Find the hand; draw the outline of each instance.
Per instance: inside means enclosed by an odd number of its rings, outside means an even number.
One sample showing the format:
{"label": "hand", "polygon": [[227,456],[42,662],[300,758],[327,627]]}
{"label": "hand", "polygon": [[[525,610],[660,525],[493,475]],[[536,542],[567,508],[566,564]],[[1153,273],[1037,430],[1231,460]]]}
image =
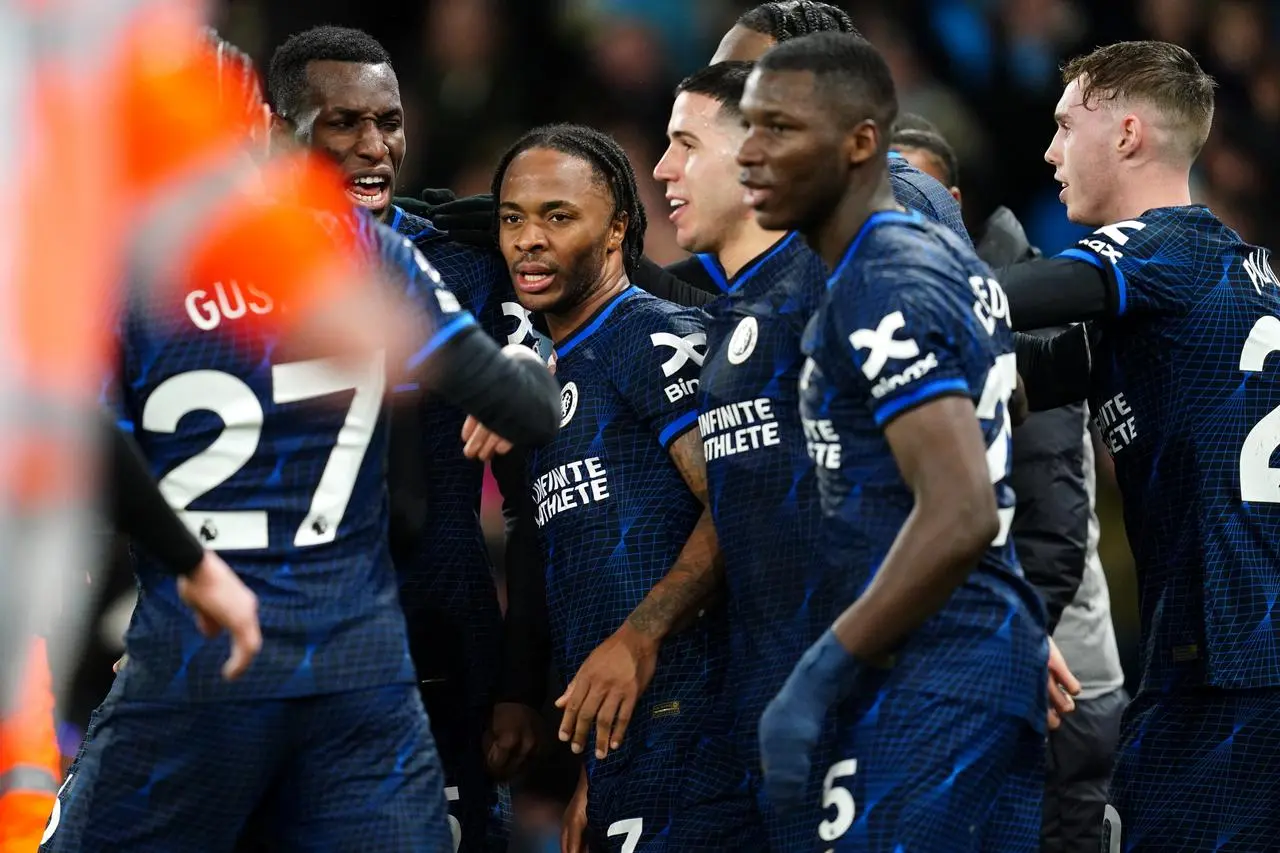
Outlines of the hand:
{"label": "hand", "polygon": [[112,668],[114,674],[119,674],[126,664],[128,660],[128,655],[126,651],[114,664]]}
{"label": "hand", "polygon": [[542,721],[536,710],[524,704],[511,702],[501,702],[496,704],[493,711],[490,730],[484,737],[487,763],[490,774],[499,781],[506,781],[520,770],[537,748]]}
{"label": "hand", "polygon": [[611,749],[619,749],[639,697],[651,682],[656,666],[658,643],[642,635],[626,623],[590,654],[555,705],[564,711],[559,733],[561,742],[571,742],[572,751],[577,754],[584,751],[591,726],[596,725],[596,757],[603,760]]}
{"label": "hand", "polygon": [[1030,415],[1029,402],[1021,375],[1017,373],[1016,385],[1009,402],[1010,424],[1015,427],[1019,426],[1027,420]]}
{"label": "hand", "polygon": [[218,555],[211,551],[206,551],[201,562],[189,576],[179,576],[177,583],[178,595],[194,611],[197,626],[206,637],[216,637],[225,630],[230,634],[231,652],[222,670],[224,678],[231,681],[243,674],[261,648],[262,639],[258,616],[258,601],[256,596]]}
{"label": "hand", "polygon": [[779,692],[766,708],[759,722],[759,738],[765,790],[775,808],[784,811],[802,802],[811,769],[811,754],[819,739],[824,721],[830,707],[851,693],[861,670],[861,664],[841,644],[832,631],[828,631],[804,653]]}
{"label": "hand", "polygon": [[1056,643],[1050,637],[1049,643],[1048,678],[1049,701],[1048,718],[1048,727],[1050,731],[1056,730],[1061,724],[1061,716],[1075,710],[1075,703],[1072,697],[1080,692],[1082,686],[1070,670]]}
{"label": "hand", "polygon": [[588,790],[588,783],[585,769],[582,769],[578,785],[566,809],[561,830],[561,853],[587,853],[586,835],[587,825],[586,811]]}
{"label": "hand", "polygon": [[[444,231],[455,241],[484,248],[497,248],[495,229],[495,204],[492,195],[486,194],[444,200],[441,189],[423,191],[422,198],[430,207],[430,211],[425,214],[434,226]],[[428,193],[437,194],[428,199]]]}
{"label": "hand", "polygon": [[466,458],[489,462],[494,456],[506,454],[513,448],[512,443],[493,432],[482,424],[473,416],[469,415],[465,420],[461,435],[464,445],[463,451]]}

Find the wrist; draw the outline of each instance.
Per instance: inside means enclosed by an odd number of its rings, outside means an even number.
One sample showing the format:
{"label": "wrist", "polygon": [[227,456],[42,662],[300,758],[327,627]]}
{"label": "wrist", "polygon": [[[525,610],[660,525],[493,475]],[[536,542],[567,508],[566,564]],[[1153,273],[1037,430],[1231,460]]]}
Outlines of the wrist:
{"label": "wrist", "polygon": [[640,630],[631,623],[629,618],[620,627],[616,633],[617,637],[629,647],[638,652],[652,656],[656,656],[663,638],[662,634],[657,636],[649,632]]}
{"label": "wrist", "polygon": [[846,649],[834,632],[828,629],[805,653],[796,667],[797,673],[816,691],[821,692],[822,705],[831,705],[849,695],[855,683],[867,668],[865,663]]}

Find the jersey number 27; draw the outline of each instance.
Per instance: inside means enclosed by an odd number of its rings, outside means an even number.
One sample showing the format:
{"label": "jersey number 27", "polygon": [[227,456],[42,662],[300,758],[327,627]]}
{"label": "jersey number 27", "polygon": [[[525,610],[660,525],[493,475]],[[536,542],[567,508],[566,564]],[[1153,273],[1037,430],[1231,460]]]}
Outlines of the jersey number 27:
{"label": "jersey number 27", "polygon": [[[202,543],[221,551],[266,549],[269,544],[269,528],[266,510],[188,511],[190,504],[230,479],[252,458],[259,446],[264,420],[263,407],[256,394],[243,380],[222,371],[196,370],[169,377],[152,392],[143,407],[142,428],[150,432],[173,434],[184,415],[206,410],[220,416],[224,428],[210,446],[174,468],[158,483],[162,494]],[[297,529],[292,543],[296,548],[332,543],[345,513],[381,410],[386,381],[384,353],[378,353],[374,358],[357,362],[317,359],[272,366],[272,397],[275,404],[287,404],[352,390],[356,391],[313,495],[307,515]]]}

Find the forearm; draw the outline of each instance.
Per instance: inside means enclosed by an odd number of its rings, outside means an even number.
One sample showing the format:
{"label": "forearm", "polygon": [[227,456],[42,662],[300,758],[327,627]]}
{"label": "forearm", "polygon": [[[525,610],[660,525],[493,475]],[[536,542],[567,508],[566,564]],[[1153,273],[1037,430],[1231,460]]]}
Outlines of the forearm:
{"label": "forearm", "polygon": [[430,387],[451,403],[474,417],[491,430],[514,444],[522,446],[542,446],[555,437],[560,419],[560,390],[557,381],[537,358],[510,357],[487,335],[478,328],[470,328],[456,335],[443,345],[431,363],[430,373],[426,379]]}
{"label": "forearm", "polygon": [[158,488],[135,444],[114,422],[104,416],[103,423],[107,431],[108,453],[105,475],[108,513],[116,530],[127,536],[159,560],[164,569],[175,575],[188,574],[198,566],[204,555],[204,549],[169,505]]}
{"label": "forearm", "polygon": [[518,450],[491,461],[493,474],[502,494],[505,525],[504,571],[507,595],[503,642],[503,670],[500,678],[499,699],[539,708],[545,700],[551,653],[550,630],[545,591],[545,573],[534,515],[534,505],[529,491],[525,457]]}
{"label": "forearm", "polygon": [[972,570],[982,552],[994,539],[993,513],[965,509],[962,501],[959,506],[941,499],[922,503],[919,499],[875,576],[861,596],[839,616],[832,628],[844,648],[858,659],[871,664],[886,662],[905,639],[929,618],[939,611]]}
{"label": "forearm", "polygon": [[723,565],[715,529],[709,509],[704,511],[673,566],[628,617],[626,625],[646,638],[658,642],[692,623],[702,609],[713,600],[722,582]]}

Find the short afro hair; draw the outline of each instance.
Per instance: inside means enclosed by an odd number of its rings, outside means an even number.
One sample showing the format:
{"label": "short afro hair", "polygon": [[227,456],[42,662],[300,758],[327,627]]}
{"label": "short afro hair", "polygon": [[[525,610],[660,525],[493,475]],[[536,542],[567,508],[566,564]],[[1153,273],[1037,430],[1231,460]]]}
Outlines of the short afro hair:
{"label": "short afro hair", "polygon": [[307,70],[310,63],[318,61],[332,61],[391,66],[391,58],[383,45],[367,33],[357,29],[326,25],[315,27],[292,35],[274,51],[269,64],[268,79],[268,92],[271,103],[278,116],[292,120],[305,108],[305,94],[307,86]]}
{"label": "short afro hair", "polygon": [[837,32],[823,32],[786,41],[769,50],[757,64],[761,71],[779,72],[800,71],[813,73],[818,90],[829,103],[830,113],[842,127],[849,127],[866,119],[874,120],[881,133],[881,148],[887,151],[898,112],[896,89],[886,61],[879,51],[860,35]]}

